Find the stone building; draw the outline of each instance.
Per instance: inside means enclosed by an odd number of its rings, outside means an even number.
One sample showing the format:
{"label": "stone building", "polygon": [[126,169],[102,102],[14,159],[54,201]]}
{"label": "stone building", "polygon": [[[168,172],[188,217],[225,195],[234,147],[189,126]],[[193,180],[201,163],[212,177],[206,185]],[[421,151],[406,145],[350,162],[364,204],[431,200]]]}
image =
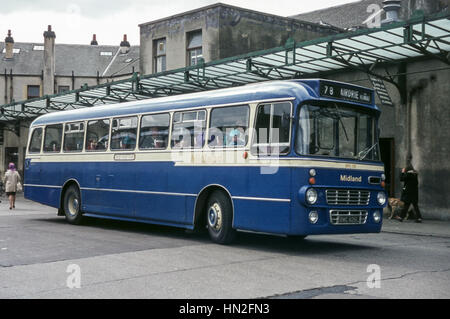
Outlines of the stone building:
{"label": "stone building", "polygon": [[[94,35],[90,45],[56,44],[56,33],[49,27],[43,34],[43,43],[28,43],[16,42],[9,30],[4,42],[0,42],[0,101],[1,105],[43,96],[57,94],[69,90],[77,89],[85,85],[92,86],[129,77],[135,72],[139,72],[139,46],[131,46],[125,36],[119,45],[99,45],[95,35]],[[0,130],[0,174],[2,174],[10,161],[14,161],[18,166],[19,170],[22,170],[29,123],[23,122],[3,124]]]}
{"label": "stone building", "polygon": [[263,13],[228,5],[219,3],[155,21],[140,24],[140,69],[142,74],[148,74],[181,68],[197,64],[200,57],[206,62],[218,60],[246,53],[283,46],[289,38],[299,41],[303,41],[338,33],[342,31],[341,29],[279,16]]}

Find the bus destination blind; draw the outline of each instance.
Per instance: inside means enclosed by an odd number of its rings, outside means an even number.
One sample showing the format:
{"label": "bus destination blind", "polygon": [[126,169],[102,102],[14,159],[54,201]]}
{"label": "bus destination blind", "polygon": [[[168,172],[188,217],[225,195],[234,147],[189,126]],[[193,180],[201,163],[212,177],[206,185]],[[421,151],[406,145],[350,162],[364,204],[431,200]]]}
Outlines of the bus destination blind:
{"label": "bus destination blind", "polygon": [[320,96],[325,97],[355,102],[367,104],[372,104],[372,92],[371,90],[359,87],[352,87],[338,83],[320,82]]}

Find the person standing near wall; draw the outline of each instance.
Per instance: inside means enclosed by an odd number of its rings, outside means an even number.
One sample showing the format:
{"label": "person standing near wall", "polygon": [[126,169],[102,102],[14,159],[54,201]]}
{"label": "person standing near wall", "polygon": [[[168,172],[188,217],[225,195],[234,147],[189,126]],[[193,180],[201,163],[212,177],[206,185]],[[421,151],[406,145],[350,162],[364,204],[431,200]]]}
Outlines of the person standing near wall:
{"label": "person standing near wall", "polygon": [[10,209],[16,208],[15,207],[16,192],[18,191],[18,186],[21,182],[21,178],[15,167],[15,163],[9,163],[8,169],[5,174],[3,180],[4,186],[5,184],[5,192],[7,197],[8,195],[10,205]]}
{"label": "person standing near wall", "polygon": [[405,204],[398,216],[395,217],[395,219],[402,222],[406,215],[411,204],[413,205],[416,217],[415,223],[419,223],[422,222],[422,217],[418,205],[418,172],[414,168],[411,163],[408,163],[407,167],[402,169],[400,180],[405,183],[402,192],[401,199]]}

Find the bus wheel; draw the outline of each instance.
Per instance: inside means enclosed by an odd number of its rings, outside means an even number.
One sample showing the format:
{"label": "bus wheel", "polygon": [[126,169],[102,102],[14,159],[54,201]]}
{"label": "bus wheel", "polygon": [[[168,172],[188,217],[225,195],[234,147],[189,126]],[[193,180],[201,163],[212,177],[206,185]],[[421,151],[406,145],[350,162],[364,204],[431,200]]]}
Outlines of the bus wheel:
{"label": "bus wheel", "polygon": [[206,222],[208,231],[211,238],[215,243],[222,244],[228,244],[232,242],[235,236],[236,232],[232,227],[232,207],[231,203],[229,199],[223,192],[219,191],[215,191],[209,198],[207,205],[206,217],[207,221]]}
{"label": "bus wheel", "polygon": [[72,185],[66,191],[64,195],[64,200],[63,204],[64,209],[64,213],[67,221],[71,224],[79,225],[83,218],[81,210],[81,198],[80,193],[77,187]]}

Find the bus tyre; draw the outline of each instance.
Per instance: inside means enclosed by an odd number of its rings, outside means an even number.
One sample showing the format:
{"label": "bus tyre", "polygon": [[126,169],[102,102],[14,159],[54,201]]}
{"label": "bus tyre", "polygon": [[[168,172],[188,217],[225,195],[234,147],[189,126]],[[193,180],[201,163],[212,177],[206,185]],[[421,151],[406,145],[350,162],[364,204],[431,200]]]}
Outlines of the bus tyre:
{"label": "bus tyre", "polygon": [[64,203],[63,201],[64,212],[66,219],[69,223],[77,225],[81,224],[83,216],[81,210],[81,198],[79,189],[73,185],[68,188],[64,194]]}
{"label": "bus tyre", "polygon": [[231,202],[227,195],[220,191],[215,191],[209,198],[207,205],[206,218],[206,223],[207,227],[210,237],[215,243],[222,244],[228,244],[232,242],[236,235],[236,231],[232,227],[232,219],[233,219]]}

